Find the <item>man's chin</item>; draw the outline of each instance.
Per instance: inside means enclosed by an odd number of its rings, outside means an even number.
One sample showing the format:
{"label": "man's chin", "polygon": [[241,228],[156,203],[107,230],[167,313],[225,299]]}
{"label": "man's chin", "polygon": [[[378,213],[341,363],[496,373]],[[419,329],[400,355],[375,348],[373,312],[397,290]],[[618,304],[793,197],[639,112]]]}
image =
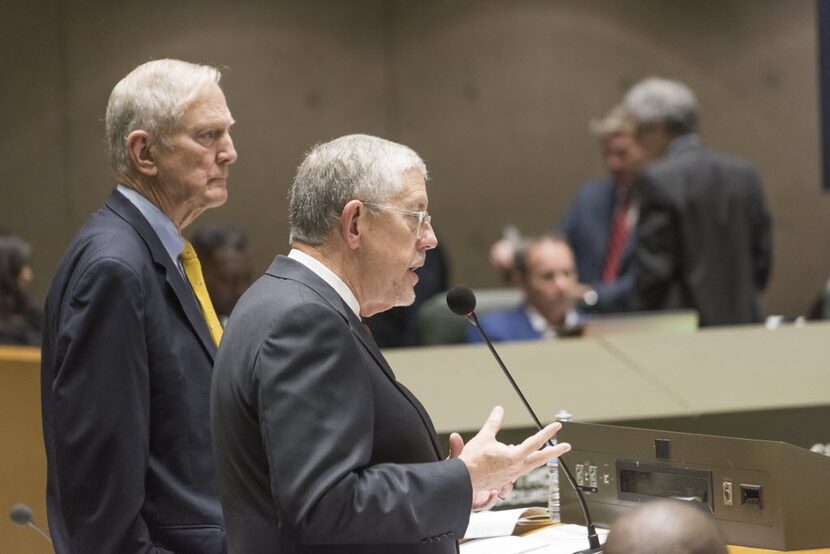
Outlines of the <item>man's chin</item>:
{"label": "man's chin", "polygon": [[408,292],[398,297],[394,305],[396,307],[404,307],[412,305],[414,303],[416,296],[413,288],[408,291]]}

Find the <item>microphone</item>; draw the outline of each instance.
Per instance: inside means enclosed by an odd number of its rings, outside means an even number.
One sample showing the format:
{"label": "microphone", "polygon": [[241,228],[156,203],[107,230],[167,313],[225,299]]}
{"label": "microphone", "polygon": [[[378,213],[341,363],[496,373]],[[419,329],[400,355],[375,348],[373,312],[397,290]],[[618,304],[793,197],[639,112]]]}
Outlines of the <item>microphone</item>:
{"label": "microphone", "polygon": [[[447,293],[446,298],[448,307],[456,314],[465,317],[478,331],[522,402],[539,430],[543,430],[543,425],[537,416],[495,349],[492,343],[479,324],[478,319],[475,313],[476,299],[475,295],[471,289],[462,285],[458,285],[451,288]],[[595,529],[587,504],[581,490],[577,485],[565,461],[560,456],[558,465],[563,471],[570,485],[576,493],[584,516],[588,533],[589,548],[573,554],[602,554],[602,547]],[[548,444],[553,446],[553,442],[549,440]]]}
{"label": "microphone", "polygon": [[16,524],[22,526],[29,526],[36,530],[37,532],[51,544],[53,543],[48,535],[34,523],[33,513],[30,507],[22,503],[16,503],[11,508],[10,515],[11,520]]}

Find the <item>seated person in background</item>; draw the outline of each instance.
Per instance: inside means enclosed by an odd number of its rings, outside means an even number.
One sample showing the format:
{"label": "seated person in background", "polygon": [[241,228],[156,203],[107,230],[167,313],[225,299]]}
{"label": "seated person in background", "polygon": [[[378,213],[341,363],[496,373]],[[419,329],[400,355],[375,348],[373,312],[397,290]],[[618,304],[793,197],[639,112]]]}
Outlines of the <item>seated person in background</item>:
{"label": "seated person in background", "polygon": [[371,330],[375,341],[380,348],[416,346],[418,342],[418,313],[422,304],[437,294],[447,290],[448,276],[447,264],[440,245],[427,251],[424,264],[417,272],[419,279],[415,287],[415,300],[411,305],[396,307],[369,317],[365,321]]}
{"label": "seated person in background", "polygon": [[193,235],[191,242],[202,265],[202,270],[208,292],[218,317],[223,326],[227,323],[228,318],[236,303],[253,281],[253,272],[247,237],[241,230],[230,226],[212,225],[201,228]]}
{"label": "seated person in background", "polygon": [[713,520],[697,508],[682,501],[672,500],[656,500],[640,505],[616,521],[612,527],[604,546],[604,554],[727,554],[727,549],[720,533]]}
{"label": "seated person in background", "polygon": [[[492,311],[481,316],[480,325],[493,342],[505,341],[532,340],[577,334],[579,319],[574,309],[574,291],[579,287],[572,251],[563,237],[552,235],[543,235],[520,246],[515,255],[513,282],[524,292],[525,302],[513,309]],[[477,330],[469,325],[465,332],[465,342],[484,342]]]}
{"label": "seated person in background", "polygon": [[30,262],[31,246],[15,235],[0,235],[0,344],[39,346],[41,342],[42,312],[33,305],[30,297],[30,288],[34,275]]}
{"label": "seated person in background", "polygon": [[[580,186],[561,224],[561,231],[573,252],[580,281],[574,289],[574,296],[584,300],[584,308],[601,313],[620,312],[628,309],[628,299],[634,284],[632,269],[634,229],[639,211],[636,185],[643,161],[642,152],[634,136],[634,126],[623,106],[616,106],[605,118],[591,122],[591,132],[599,139],[603,161],[608,171],[608,176],[584,183]],[[500,240],[491,247],[491,263],[503,271],[509,271],[513,258],[513,245],[507,240]]]}

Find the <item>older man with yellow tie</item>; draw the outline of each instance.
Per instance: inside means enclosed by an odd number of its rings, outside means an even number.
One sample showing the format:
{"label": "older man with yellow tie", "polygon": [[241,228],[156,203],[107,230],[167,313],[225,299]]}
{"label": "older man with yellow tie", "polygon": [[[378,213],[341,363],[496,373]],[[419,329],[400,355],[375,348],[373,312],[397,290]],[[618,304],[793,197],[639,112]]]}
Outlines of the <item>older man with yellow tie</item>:
{"label": "older man with yellow tie", "polygon": [[210,301],[193,247],[182,238],[181,231],[204,211],[226,202],[229,166],[238,158],[229,131],[233,121],[220,86],[217,68],[174,60],[156,60],[139,66],[117,84],[111,94],[105,118],[111,165],[118,184],[102,208],[92,215],[71,243],[53,279],[46,305],[42,365],[42,410],[48,470],[47,494],[49,525],[56,552],[130,553],[134,552],[219,553],[226,552],[224,528],[211,451],[208,410],[212,364],[222,331]]}

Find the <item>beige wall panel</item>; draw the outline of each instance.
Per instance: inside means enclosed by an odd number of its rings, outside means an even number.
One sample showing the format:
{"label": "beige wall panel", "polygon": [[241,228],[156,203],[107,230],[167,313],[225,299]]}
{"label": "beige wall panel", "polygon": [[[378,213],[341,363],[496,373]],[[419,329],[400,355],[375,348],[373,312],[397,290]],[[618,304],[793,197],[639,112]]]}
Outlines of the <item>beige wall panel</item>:
{"label": "beige wall panel", "polygon": [[45,1],[9,0],[3,2],[3,15],[0,19],[0,63],[4,69],[0,84],[0,165],[2,172],[0,183],[0,227],[17,232],[34,244],[33,263],[36,270],[36,284],[45,289],[57,260],[63,250],[63,243],[60,239],[70,227],[69,214],[65,207],[69,192],[64,171],[66,162],[65,105],[64,39],[60,29],[57,2]]}
{"label": "beige wall panel", "polygon": [[807,0],[789,2],[739,0],[690,2],[651,0],[620,2],[594,0],[578,2],[554,1],[516,2],[490,1],[397,3],[394,32],[394,95],[399,108],[391,122],[394,130],[423,153],[432,170],[431,205],[440,239],[452,255],[455,280],[483,287],[499,283],[486,261],[486,248],[511,221],[529,233],[543,230],[559,222],[580,181],[602,173],[595,141],[587,134],[587,121],[610,108],[630,84],[652,73],[685,80],[700,96],[703,138],[710,146],[748,158],[756,164],[763,179],[775,224],[775,264],[766,302],[769,311],[794,315],[804,311],[830,272],[830,256],[822,244],[830,234],[830,199],[820,188],[814,2]]}
{"label": "beige wall panel", "polygon": [[238,3],[190,1],[171,3],[155,0],[148,3],[126,4],[87,0],[85,9],[71,10],[67,22],[72,50],[69,60],[72,78],[69,96],[73,111],[70,134],[79,138],[70,145],[71,156],[89,162],[75,165],[69,179],[74,188],[73,207],[78,225],[97,206],[113,186],[100,144],[103,133],[102,116],[110,90],[116,81],[135,66],[150,58],[173,57],[226,66],[222,84],[237,123],[232,132],[240,158],[231,171],[229,202],[224,207],[205,213],[188,232],[212,221],[235,222],[251,233],[257,269],[264,269],[277,251],[287,252],[287,188],[304,151],[315,142],[350,132],[365,131],[383,135],[386,131],[381,107],[384,97],[380,11],[376,2],[246,2]]}
{"label": "beige wall panel", "polygon": [[610,108],[629,84],[650,73],[686,80],[700,95],[703,137],[709,145],[751,159],[761,172],[775,222],[775,264],[766,304],[769,311],[795,314],[804,311],[830,270],[825,238],[830,236],[830,198],[820,188],[815,7],[813,0],[674,0],[380,1],[245,1],[232,4],[214,1],[117,3],[94,0],[31,2],[8,3],[0,35],[0,54],[8,69],[0,91],[1,162],[6,169],[0,205],[0,225],[13,228],[36,245],[37,294],[43,294],[61,251],[80,224],[104,199],[113,184],[104,156],[102,117],[112,85],[134,66],[150,58],[168,56],[227,65],[224,86],[237,122],[233,135],[241,157],[232,171],[228,205],[203,215],[193,228],[212,221],[236,222],[251,233],[257,269],[263,269],[276,252],[287,251],[286,190],[304,151],[314,142],[357,130],[379,134],[410,144],[424,156],[432,173],[430,190],[436,229],[451,258],[455,281],[489,287],[499,281],[486,262],[486,249],[507,223],[514,222],[527,232],[539,232],[558,222],[581,181],[602,174],[597,145],[587,131],[587,121]]}

